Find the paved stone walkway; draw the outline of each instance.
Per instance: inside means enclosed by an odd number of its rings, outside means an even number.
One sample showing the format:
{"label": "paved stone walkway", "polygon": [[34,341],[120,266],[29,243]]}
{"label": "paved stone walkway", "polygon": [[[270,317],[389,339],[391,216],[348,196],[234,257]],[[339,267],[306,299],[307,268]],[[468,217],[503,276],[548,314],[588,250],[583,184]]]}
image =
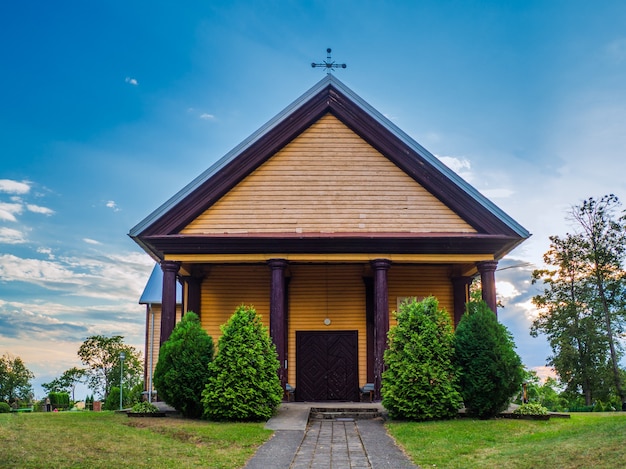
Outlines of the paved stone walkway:
{"label": "paved stone walkway", "polygon": [[345,419],[312,421],[307,424],[310,405],[296,404],[282,404],[278,416],[270,420],[266,427],[275,430],[273,437],[264,444],[248,462],[244,469],[417,469],[418,467],[409,460],[386,432],[382,419],[359,420]]}

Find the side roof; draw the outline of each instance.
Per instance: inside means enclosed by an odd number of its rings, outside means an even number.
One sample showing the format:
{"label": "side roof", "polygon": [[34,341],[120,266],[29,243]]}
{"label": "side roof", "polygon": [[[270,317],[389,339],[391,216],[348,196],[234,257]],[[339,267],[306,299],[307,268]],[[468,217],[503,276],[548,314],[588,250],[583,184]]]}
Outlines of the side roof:
{"label": "side roof", "polygon": [[[155,264],[148,281],[140,298],[139,304],[162,304],[163,273],[159,264]],[[182,304],[182,286],[177,281],[176,286],[176,304]]]}
{"label": "side roof", "polygon": [[530,236],[529,232],[488,199],[340,81],[332,75],[327,75],[315,85],[262,127],[232,150],[130,230],[129,235],[148,252],[154,253],[141,238],[174,235],[258,167],[324,114],[330,112],[449,207],[461,216],[480,233],[501,235],[522,240]]}

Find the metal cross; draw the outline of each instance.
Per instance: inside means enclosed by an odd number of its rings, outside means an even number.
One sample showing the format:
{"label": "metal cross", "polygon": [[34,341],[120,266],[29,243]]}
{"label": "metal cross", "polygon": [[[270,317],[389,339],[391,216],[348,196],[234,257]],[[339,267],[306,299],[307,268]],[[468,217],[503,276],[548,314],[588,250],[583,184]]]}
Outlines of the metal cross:
{"label": "metal cross", "polygon": [[327,74],[330,74],[333,70],[333,68],[346,68],[347,66],[345,63],[341,64],[336,64],[331,58],[331,48],[327,48],[327,60],[321,63],[316,63],[314,62],[311,64],[312,68],[326,68]]}

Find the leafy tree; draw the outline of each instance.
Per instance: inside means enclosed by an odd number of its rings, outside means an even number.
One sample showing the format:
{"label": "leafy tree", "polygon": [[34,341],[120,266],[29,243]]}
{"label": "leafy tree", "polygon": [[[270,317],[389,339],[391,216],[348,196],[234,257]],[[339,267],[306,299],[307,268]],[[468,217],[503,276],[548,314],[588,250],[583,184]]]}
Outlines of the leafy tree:
{"label": "leafy tree", "polygon": [[392,417],[411,420],[427,420],[451,418],[457,414],[461,401],[458,385],[458,370],[453,361],[454,356],[453,331],[449,315],[439,307],[438,302],[433,296],[418,302],[414,301],[406,302],[401,305],[397,314],[397,325],[389,330],[389,348],[385,351],[384,360],[387,368],[382,374],[382,403]]}
{"label": "leafy tree", "polygon": [[73,367],[64,372],[61,376],[52,380],[51,382],[42,384],[42,388],[48,392],[64,392],[71,393],[72,402],[74,400],[74,395],[76,384],[83,381],[86,373],[84,369]]}
{"label": "leafy tree", "polygon": [[[118,335],[110,337],[96,335],[87,338],[78,350],[78,354],[83,364],[87,367],[86,372],[88,387],[106,399],[113,383],[119,385],[121,373],[123,382],[127,388],[134,387],[142,378],[143,367],[139,353],[134,347],[123,344],[123,337]],[[125,359],[123,365],[123,374],[120,367],[121,363],[120,356],[121,351],[125,353]]]}
{"label": "leafy tree", "polygon": [[198,316],[192,312],[187,312],[173,330],[169,338],[161,347],[153,379],[160,398],[178,410],[186,417],[197,418],[201,417],[203,410],[201,399],[201,394],[209,378],[209,364],[213,359],[214,349],[213,340],[202,327]]}
{"label": "leafy tree", "polygon": [[209,378],[202,395],[205,416],[212,420],[244,421],[249,420],[267,420],[273,415],[283,396],[283,391],[278,375],[279,364],[275,347],[271,341],[266,327],[262,325],[260,317],[253,307],[241,305],[236,310],[227,323],[221,327],[222,335],[218,342],[218,352],[215,358],[209,365]]}
{"label": "leafy tree", "polygon": [[30,400],[32,395],[32,387],[29,381],[34,378],[34,374],[28,370],[20,357],[15,357],[6,352],[0,359],[0,401],[12,402],[16,400]]}
{"label": "leafy tree", "polygon": [[553,268],[535,270],[532,274],[532,283],[543,282],[544,292],[531,299],[540,312],[531,327],[531,335],[535,337],[541,332],[546,335],[553,351],[553,355],[549,357],[547,363],[554,368],[560,380],[569,392],[576,392],[581,389],[585,398],[586,405],[591,405],[596,395],[602,387],[601,371],[605,365],[608,345],[594,307],[593,295],[589,287],[588,265],[583,255],[582,238],[577,235],[568,234],[566,237],[550,236],[550,249],[543,256],[545,263]]}
{"label": "leafy tree", "polygon": [[626,216],[623,211],[618,214],[621,204],[615,195],[609,194],[596,201],[592,198],[585,200],[582,205],[574,207],[571,214],[573,219],[577,222],[581,234],[584,259],[589,263],[590,284],[593,288],[594,306],[601,317],[605,335],[609,348],[609,358],[616,391],[622,402],[626,403],[626,391],[619,366],[620,352],[618,338],[623,334],[626,317],[626,295],[625,289],[626,273],[622,267],[626,256]]}
{"label": "leafy tree", "polygon": [[516,352],[512,336],[505,326],[499,323],[494,313],[484,301],[468,303],[464,314],[457,327],[455,337],[456,359],[461,369],[460,381],[463,400],[468,413],[482,419],[491,418],[507,408],[513,397],[519,392],[524,376],[521,361]]}

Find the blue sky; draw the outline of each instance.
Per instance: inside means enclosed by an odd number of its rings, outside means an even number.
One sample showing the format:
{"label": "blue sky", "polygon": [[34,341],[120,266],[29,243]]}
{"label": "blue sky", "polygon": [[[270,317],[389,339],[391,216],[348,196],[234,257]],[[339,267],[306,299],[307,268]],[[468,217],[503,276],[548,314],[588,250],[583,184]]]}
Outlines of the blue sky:
{"label": "blue sky", "polygon": [[565,217],[568,208],[588,197],[612,193],[626,199],[626,3],[619,1],[395,1],[277,1],[99,2],[82,0],[54,2],[24,0],[0,5],[0,352],[21,356],[36,376],[35,389],[72,366],[80,365],[75,351],[89,334],[119,334],[143,351],[145,311],[137,302],[153,263],[127,236],[128,230],[322,78],[324,72],[309,65],[326,59],[326,47],[333,48],[333,59],[349,66],[336,72],[338,78],[461,175],[534,234],[503,262],[497,276],[499,293],[505,305],[498,317],[513,332],[521,357],[528,367],[542,367],[550,351],[544,339],[532,339],[528,332],[532,316],[530,270],[540,266],[551,236],[572,230]]}

